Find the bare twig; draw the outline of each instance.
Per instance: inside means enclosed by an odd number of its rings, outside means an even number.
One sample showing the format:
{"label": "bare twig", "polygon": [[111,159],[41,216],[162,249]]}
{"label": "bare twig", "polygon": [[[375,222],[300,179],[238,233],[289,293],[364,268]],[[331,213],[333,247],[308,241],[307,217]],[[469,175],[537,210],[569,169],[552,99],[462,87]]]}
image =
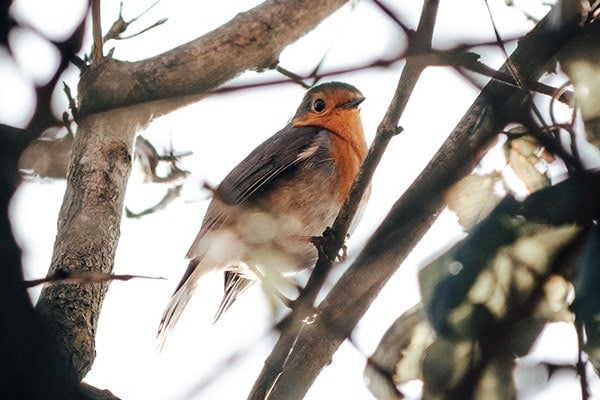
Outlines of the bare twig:
{"label": "bare twig", "polygon": [[176,186],[168,189],[167,192],[160,201],[153,206],[136,213],[125,207],[125,213],[128,218],[140,218],[144,216],[152,214],[156,212],[164,209],[171,203],[180,196],[181,190],[181,186]]}
{"label": "bare twig", "polygon": [[554,126],[559,124],[557,120],[554,112],[554,108],[556,101],[560,101],[561,97],[562,99],[565,94],[568,94],[568,101],[567,105],[574,108],[573,112],[572,123],[575,119],[575,115],[576,111],[572,92],[567,90],[567,87],[572,84],[570,81],[566,81],[553,92],[549,106],[549,113],[551,121]]}
{"label": "bare twig", "polygon": [[146,32],[167,22],[169,20],[166,18],[161,18],[152,24],[141,30],[137,32],[127,36],[120,36],[114,39],[120,40],[124,40],[132,38],[140,35]]}
{"label": "bare twig", "polygon": [[[399,80],[394,96],[386,113],[381,123],[378,127],[374,141],[349,193],[330,231],[325,235],[328,239],[323,246],[323,251],[307,284],[301,300],[312,305],[332,264],[331,260],[334,260],[344,242],[346,233],[355,214],[361,199],[382,156],[391,138],[403,130],[397,125],[421,73],[428,66],[419,58],[409,58]],[[433,0],[424,4],[422,18],[417,33],[419,42],[426,43],[431,46],[437,1]],[[425,11],[426,7],[432,7],[433,10]]]}
{"label": "bare twig", "polygon": [[552,134],[553,129],[546,123],[544,117],[539,109],[533,101],[530,89],[526,84],[526,80],[521,77],[517,68],[509,57],[500,34],[496,26],[488,1],[484,0],[486,5],[496,38],[497,44],[507,59],[505,66],[514,80],[518,88],[522,90],[527,97],[530,109],[537,121],[531,116],[522,114],[523,121],[532,131],[541,143],[553,153],[559,156],[565,163],[569,172],[581,171],[584,169],[578,157],[572,156],[566,152],[557,136]]}
{"label": "bare twig", "polygon": [[145,10],[137,16],[126,22],[123,17],[123,2],[120,3],[119,15],[116,21],[112,25],[108,32],[104,36],[104,42],[111,40],[124,40],[138,36],[150,30],[167,22],[168,18],[162,18],[151,25],[135,33],[128,36],[121,36],[135,20],[136,21],[157,5],[161,0],[157,0]]}
{"label": "bare twig", "polygon": [[289,78],[293,81],[297,83],[306,89],[310,88],[311,85],[306,84],[301,76],[298,75],[290,71],[279,65],[278,64],[275,68],[278,72],[285,76]]}
{"label": "bare twig", "polygon": [[83,273],[64,271],[59,270],[54,274],[45,278],[32,280],[25,280],[24,283],[26,288],[30,288],[45,283],[103,283],[116,280],[125,281],[136,278],[143,279],[164,280],[164,277],[156,277],[137,275],[132,275],[124,274],[118,275],[90,272],[85,272]]}
{"label": "bare twig", "polygon": [[[320,63],[309,74],[300,75],[290,71],[278,65],[276,70],[304,87],[309,87],[318,81],[326,77],[343,75],[375,68],[387,68],[407,58],[420,58],[422,63],[431,66],[451,66],[468,79],[469,77],[462,68],[491,78],[503,84],[517,88],[519,87],[512,76],[505,71],[499,71],[492,68],[479,61],[479,55],[468,51],[472,47],[489,45],[489,42],[462,44],[452,49],[446,50],[431,50],[412,55],[409,53],[403,52],[391,58],[373,60],[353,66],[319,72]],[[217,89],[211,92],[212,94],[229,93],[234,91],[245,90],[268,86],[273,86],[290,83],[288,79],[273,80],[226,86]],[[550,96],[554,96],[558,89],[538,81],[525,80],[524,85],[531,91]],[[573,91],[563,90],[556,99],[561,102],[570,106],[573,104]],[[311,85],[307,85],[305,81],[312,81]],[[515,39],[505,39],[510,42]]]}
{"label": "bare twig", "polygon": [[62,115],[62,121],[63,125],[67,131],[68,135],[73,136],[74,134],[71,128],[71,121],[69,117],[69,113],[65,111]]}
{"label": "bare twig", "polygon": [[[177,163],[182,157],[192,155],[191,151],[175,155],[172,151],[169,155],[160,155],[152,144],[142,136],[137,136],[135,144],[135,155],[141,164],[145,177],[145,181],[149,182],[166,184],[172,187],[182,185],[189,174],[190,173],[177,167]],[[160,162],[166,162],[170,164],[170,171],[164,176],[158,176],[157,169]]]}
{"label": "bare twig", "polygon": [[103,41],[101,29],[101,9],[100,11],[101,0],[91,0],[92,19],[93,39],[94,43],[92,53],[92,64],[98,65],[103,57]]}
{"label": "bare twig", "polygon": [[329,50],[323,54],[323,55],[317,64],[309,75],[310,78],[312,78],[312,85],[316,85],[322,78],[322,76],[320,73],[320,71],[326,59]]}
{"label": "bare twig", "polygon": [[[499,82],[518,88],[518,83],[513,79],[512,75],[494,69],[479,61],[477,56],[477,60],[473,57],[466,57],[466,52],[449,57],[448,65],[452,65],[456,67],[463,67],[469,70],[491,78]],[[574,101],[573,96],[573,92],[568,90],[564,87],[555,88],[538,81],[523,81],[525,87],[534,92],[550,96],[555,100],[563,103],[572,107]],[[452,50],[453,54],[456,51]]]}
{"label": "bare twig", "polygon": [[406,33],[412,32],[412,29],[411,29],[404,23],[398,17],[393,11],[379,0],[373,0],[373,3],[376,5],[391,19]]}
{"label": "bare twig", "polygon": [[77,121],[78,117],[78,111],[76,102],[72,95],[70,87],[64,82],[63,83],[63,90],[66,96],[67,96],[69,107],[70,110],[74,120]]}

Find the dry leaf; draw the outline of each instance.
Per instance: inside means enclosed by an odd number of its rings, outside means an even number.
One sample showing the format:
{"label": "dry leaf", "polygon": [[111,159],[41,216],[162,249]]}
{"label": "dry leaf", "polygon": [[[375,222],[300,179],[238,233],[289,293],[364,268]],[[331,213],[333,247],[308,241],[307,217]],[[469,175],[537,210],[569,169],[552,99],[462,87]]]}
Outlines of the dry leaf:
{"label": "dry leaf", "polygon": [[463,178],[449,189],[446,195],[446,203],[449,209],[453,211],[457,214],[459,223],[466,230],[470,230],[488,215],[501,199],[499,195],[495,193],[495,187],[501,180],[500,173],[494,172],[486,175],[470,175]]}
{"label": "dry leaf", "polygon": [[[545,150],[532,135],[524,135],[515,128],[507,133],[508,139],[504,146],[506,159],[508,164],[518,177],[525,185],[530,192],[534,192],[549,186],[551,182],[545,171],[547,168],[547,163],[554,161],[554,156]],[[512,136],[516,131],[517,137]]]}

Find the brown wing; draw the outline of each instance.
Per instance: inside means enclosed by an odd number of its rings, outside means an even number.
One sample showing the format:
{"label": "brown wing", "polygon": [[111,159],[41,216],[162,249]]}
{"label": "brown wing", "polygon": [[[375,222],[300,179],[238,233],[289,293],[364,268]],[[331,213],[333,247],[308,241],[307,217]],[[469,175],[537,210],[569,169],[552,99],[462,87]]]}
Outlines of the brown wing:
{"label": "brown wing", "polygon": [[226,176],[216,190],[216,195],[227,204],[238,204],[242,203],[255,194],[262,187],[290,167],[311,157],[320,149],[327,148],[329,140],[329,131],[321,128],[312,126],[298,127],[288,126],[265,141],[255,149]]}
{"label": "brown wing", "polygon": [[187,254],[188,259],[197,256],[195,249],[206,231],[219,226],[228,225],[231,212],[236,211],[231,208],[252,200],[267,184],[293,166],[309,159],[319,151],[329,151],[330,132],[325,129],[313,126],[297,127],[288,126],[266,140],[256,148],[227,175],[215,190],[215,195],[208,208],[201,229]]}

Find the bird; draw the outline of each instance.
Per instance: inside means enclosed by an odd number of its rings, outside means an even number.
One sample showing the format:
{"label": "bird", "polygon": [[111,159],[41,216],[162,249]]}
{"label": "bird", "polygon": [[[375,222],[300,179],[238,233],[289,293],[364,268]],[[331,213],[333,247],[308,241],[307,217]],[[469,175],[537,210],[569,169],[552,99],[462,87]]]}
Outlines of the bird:
{"label": "bird", "polygon": [[[367,146],[362,125],[359,106],[365,98],[357,88],[347,83],[333,81],[314,86],[307,91],[295,113],[286,126],[257,147],[229,173],[213,191],[213,197],[209,204],[200,229],[186,256],[190,261],[163,314],[157,336],[165,337],[173,328],[191,297],[201,277],[209,271],[223,271],[225,275],[224,295],[215,317],[215,321],[225,312],[248,285],[257,280],[276,283],[298,271],[314,266],[318,255],[313,239],[321,236],[325,229],[331,226],[367,154]],[[362,199],[359,210],[351,225],[351,231],[357,225],[370,193],[370,185]]]}

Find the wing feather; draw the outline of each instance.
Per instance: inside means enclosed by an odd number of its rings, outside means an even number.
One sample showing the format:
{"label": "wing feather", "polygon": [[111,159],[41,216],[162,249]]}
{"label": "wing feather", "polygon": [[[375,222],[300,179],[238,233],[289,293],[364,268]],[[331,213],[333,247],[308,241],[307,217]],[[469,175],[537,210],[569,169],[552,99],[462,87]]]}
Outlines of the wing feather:
{"label": "wing feather", "polygon": [[265,185],[290,167],[309,158],[329,142],[329,131],[322,128],[311,126],[293,128],[288,126],[268,139],[254,150],[227,175],[216,189],[216,195],[227,204],[240,204],[245,202]]}
{"label": "wing feather", "polygon": [[329,149],[330,131],[314,126],[290,127],[288,126],[269,138],[256,148],[227,175],[215,190],[215,196],[209,205],[200,230],[187,254],[188,259],[199,255],[197,249],[206,232],[229,223],[231,209],[229,211],[227,206],[236,206],[246,203],[271,181],[291,167],[309,159],[321,149]]}

